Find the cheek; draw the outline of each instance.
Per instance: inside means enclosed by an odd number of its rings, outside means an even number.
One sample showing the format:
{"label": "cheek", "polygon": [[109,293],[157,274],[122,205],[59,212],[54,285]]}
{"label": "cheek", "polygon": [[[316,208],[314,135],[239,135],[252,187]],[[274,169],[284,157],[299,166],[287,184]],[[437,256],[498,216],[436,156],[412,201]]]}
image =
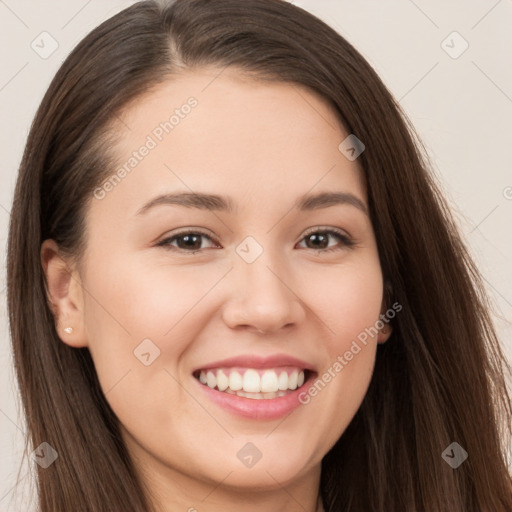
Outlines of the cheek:
{"label": "cheek", "polygon": [[379,317],[382,303],[383,289],[382,276],[378,258],[372,257],[355,258],[342,265],[319,268],[307,273],[301,284],[301,297],[307,298],[307,305],[312,309],[316,316],[311,318],[318,323],[318,327],[326,336],[324,347],[332,357],[349,349],[352,341],[360,335],[363,339],[367,328],[374,326]]}
{"label": "cheek", "polygon": [[182,272],[175,267],[161,268],[138,264],[135,258],[123,265],[122,258],[112,256],[109,261],[103,260],[93,268],[102,269],[92,273],[84,286],[91,292],[86,300],[86,322],[89,347],[101,387],[110,405],[122,423],[140,428],[142,432],[146,432],[145,420],[152,417],[152,425],[172,425],[176,418],[182,417],[186,407],[191,405],[184,390],[178,383],[183,377],[178,373],[180,358],[194,338],[198,324],[194,313],[201,298],[215,282],[215,276],[199,281],[192,271]]}
{"label": "cheek", "polygon": [[[204,307],[208,300],[203,300],[227,271],[223,268],[206,268],[202,271],[192,266],[164,265],[160,263],[149,265],[141,258],[123,259],[122,254],[111,255],[96,262],[91,260],[91,268],[96,269],[85,279],[85,287],[89,292],[85,298],[85,321],[89,346],[103,390],[107,390],[128,371],[132,371],[132,376],[140,373],[143,380],[165,367],[177,374],[181,354],[185,351],[201,328],[200,318],[206,320],[211,311],[205,312]],[[149,367],[140,362],[149,351],[149,356],[145,356],[146,362],[153,361]]]}
{"label": "cheek", "polygon": [[334,329],[337,334],[332,337],[329,346],[330,374],[339,375],[343,377],[338,381],[338,385],[344,387],[344,398],[353,397],[356,401],[362,399],[372,374],[377,342],[378,331],[376,325],[381,311],[383,290],[382,277],[379,264],[361,266],[348,273],[339,288],[339,300],[340,306],[335,317]]}
{"label": "cheek", "polygon": [[325,352],[325,363],[312,383],[301,399],[303,404],[317,420],[319,424],[332,425],[322,442],[327,449],[332,446],[348,425],[357,411],[366,393],[372,376],[377,346],[377,330],[376,325],[381,311],[383,287],[380,266],[376,258],[367,261],[359,260],[336,271],[330,268],[329,279],[321,279],[322,290],[317,292],[313,300],[318,308],[317,312],[325,325],[323,343],[319,349]]}
{"label": "cheek", "polygon": [[[88,315],[94,334],[104,337],[97,329],[115,330],[121,333],[121,338],[129,336],[132,342],[153,337],[159,340],[179,328],[182,320],[198,305],[202,298],[215,284],[222,275],[222,271],[199,272],[190,266],[181,268],[176,265],[166,267],[160,264],[149,266],[136,258],[132,258],[125,266],[121,263],[111,264],[105,261],[96,267],[102,270],[94,273],[87,283],[90,290],[94,290],[89,305]],[[96,338],[91,335],[92,342]]]}

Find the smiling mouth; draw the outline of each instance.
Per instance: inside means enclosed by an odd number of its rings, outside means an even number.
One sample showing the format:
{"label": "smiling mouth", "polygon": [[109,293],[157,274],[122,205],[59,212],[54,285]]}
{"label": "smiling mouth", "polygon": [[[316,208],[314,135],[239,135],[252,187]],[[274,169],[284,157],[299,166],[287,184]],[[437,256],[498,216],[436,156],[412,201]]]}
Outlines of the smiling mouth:
{"label": "smiling mouth", "polygon": [[262,369],[242,368],[216,368],[197,370],[193,375],[202,384],[214,390],[225,393],[253,399],[266,400],[285,396],[302,387],[312,374],[309,370],[296,367],[283,367]]}

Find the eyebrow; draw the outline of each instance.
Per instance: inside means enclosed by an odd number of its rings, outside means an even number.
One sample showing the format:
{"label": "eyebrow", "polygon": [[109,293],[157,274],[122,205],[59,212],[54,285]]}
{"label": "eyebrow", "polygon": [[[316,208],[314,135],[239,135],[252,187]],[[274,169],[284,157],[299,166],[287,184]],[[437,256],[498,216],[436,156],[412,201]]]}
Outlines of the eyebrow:
{"label": "eyebrow", "polygon": [[322,192],[312,195],[306,194],[299,199],[294,206],[296,208],[302,211],[309,211],[337,205],[350,205],[362,211],[364,214],[369,215],[367,207],[363,201],[353,194],[345,192]]}
{"label": "eyebrow", "polygon": [[[235,209],[233,201],[230,198],[214,194],[210,194],[193,192],[179,192],[160,195],[152,199],[145,204],[137,211],[136,215],[141,215],[153,208],[160,205],[174,205],[205,210],[222,211],[231,212]],[[321,192],[313,195],[306,194],[300,197],[292,207],[301,211],[310,211],[329,207],[337,205],[350,205],[360,210],[368,216],[368,210],[364,202],[353,194],[345,192]]]}
{"label": "eyebrow", "polygon": [[234,209],[232,200],[221,196],[213,194],[181,192],[160,195],[152,199],[139,209],[136,215],[141,215],[145,213],[150,209],[160,205],[175,205],[199,209],[207,210],[226,211],[230,212]]}

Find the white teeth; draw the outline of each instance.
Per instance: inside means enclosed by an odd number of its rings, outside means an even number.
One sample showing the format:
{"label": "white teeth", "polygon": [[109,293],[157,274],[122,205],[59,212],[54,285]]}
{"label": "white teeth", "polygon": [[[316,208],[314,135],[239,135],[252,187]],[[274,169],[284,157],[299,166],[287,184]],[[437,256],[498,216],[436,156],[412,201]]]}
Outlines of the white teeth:
{"label": "white teeth", "polygon": [[220,391],[223,391],[227,389],[229,385],[230,380],[229,379],[224,373],[221,369],[217,373],[217,386]]}
{"label": "white teeth", "polygon": [[299,371],[295,370],[289,375],[288,382],[288,387],[293,390],[297,388],[298,372]]}
{"label": "white teeth", "polygon": [[201,371],[199,374],[199,381],[212,389],[216,388],[221,391],[249,398],[262,399],[269,399],[285,395],[288,391],[293,390],[303,385],[305,380],[305,372],[294,368],[289,375],[285,370],[278,370],[270,369],[266,370],[246,369],[244,373],[236,370],[223,369],[213,370]]}
{"label": "white teeth", "polygon": [[260,393],[248,393],[244,391],[239,391],[236,393],[238,397],[239,396],[247,398],[251,398],[258,399],[263,398],[263,395]]}
{"label": "white teeth", "polygon": [[288,389],[288,376],[287,372],[283,371],[282,371],[279,376],[278,383],[278,389],[283,391]]}
{"label": "white teeth", "polygon": [[284,396],[287,394],[285,392],[281,391],[270,393],[251,393],[243,391],[239,391],[235,393],[238,397],[239,396],[247,398],[260,400],[265,399],[271,399],[282,396]]}
{"label": "white teeth", "polygon": [[247,369],[243,377],[243,391],[248,392],[258,393],[261,391],[260,382],[260,377],[257,371],[252,369]]}
{"label": "white teeth", "polygon": [[217,382],[217,380],[214,373],[210,371],[208,371],[206,376],[207,384],[210,388],[214,388],[216,386]]}
{"label": "white teeth", "polygon": [[275,371],[265,371],[261,378],[261,392],[267,393],[268,392],[275,392],[279,390],[278,383],[278,379]]}
{"label": "white teeth", "polygon": [[230,373],[229,378],[229,388],[234,391],[237,391],[242,389],[243,383],[241,375],[236,371],[234,371]]}

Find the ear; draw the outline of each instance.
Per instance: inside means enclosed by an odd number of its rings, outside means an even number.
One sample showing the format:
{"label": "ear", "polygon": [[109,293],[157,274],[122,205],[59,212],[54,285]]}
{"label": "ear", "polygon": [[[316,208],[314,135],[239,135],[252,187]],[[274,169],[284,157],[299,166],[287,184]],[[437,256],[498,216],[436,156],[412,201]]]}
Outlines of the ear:
{"label": "ear", "polygon": [[[84,303],[83,290],[78,272],[60,253],[57,243],[49,239],[44,241],[41,247],[41,262],[46,279],[46,291],[48,300],[55,319],[56,330],[61,340],[68,345],[75,348],[88,346],[84,325]],[[65,328],[72,328],[72,332],[66,332]]]}
{"label": "ear", "polygon": [[388,319],[385,314],[387,310],[387,305],[386,307],[387,300],[385,295],[382,302],[380,318],[381,322],[384,324],[382,328],[380,328],[377,338],[377,342],[382,344],[386,342],[389,338],[393,330],[389,317]]}
{"label": "ear", "polygon": [[393,330],[391,325],[389,324],[385,324],[383,328],[378,330],[380,331],[379,332],[377,338],[378,343],[382,343],[381,344],[386,342],[390,336]]}

